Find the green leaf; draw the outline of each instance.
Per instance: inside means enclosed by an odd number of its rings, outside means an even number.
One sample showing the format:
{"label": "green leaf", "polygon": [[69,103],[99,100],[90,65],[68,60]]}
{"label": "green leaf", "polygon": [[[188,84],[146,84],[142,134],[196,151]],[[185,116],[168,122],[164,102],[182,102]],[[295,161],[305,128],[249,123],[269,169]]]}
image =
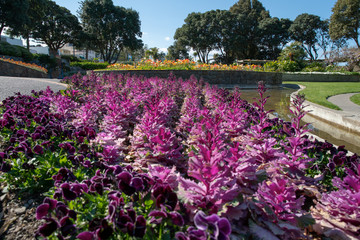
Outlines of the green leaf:
{"label": "green leaf", "polygon": [[300,228],[305,228],[309,226],[314,225],[316,223],[315,219],[312,218],[311,214],[306,214],[299,217],[296,217],[297,223]]}

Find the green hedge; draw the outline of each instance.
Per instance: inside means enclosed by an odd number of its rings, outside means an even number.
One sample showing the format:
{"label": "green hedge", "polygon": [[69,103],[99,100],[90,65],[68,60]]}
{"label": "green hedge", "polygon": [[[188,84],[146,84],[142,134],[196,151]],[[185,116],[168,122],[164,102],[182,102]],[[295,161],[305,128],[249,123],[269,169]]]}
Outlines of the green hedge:
{"label": "green hedge", "polygon": [[70,65],[71,66],[75,67],[79,67],[85,70],[91,70],[102,69],[106,69],[106,68],[109,64],[107,62],[103,63],[97,63],[88,61],[85,61],[81,62],[71,62]]}
{"label": "green hedge", "polygon": [[83,60],[75,56],[71,55],[61,55],[61,59],[64,59],[70,62],[79,62],[83,61]]}
{"label": "green hedge", "polygon": [[15,57],[19,57],[23,59],[23,61],[28,62],[30,62],[33,58],[33,54],[29,52],[26,48],[20,46],[14,45],[9,44],[11,43],[0,41],[0,55],[3,55]]}

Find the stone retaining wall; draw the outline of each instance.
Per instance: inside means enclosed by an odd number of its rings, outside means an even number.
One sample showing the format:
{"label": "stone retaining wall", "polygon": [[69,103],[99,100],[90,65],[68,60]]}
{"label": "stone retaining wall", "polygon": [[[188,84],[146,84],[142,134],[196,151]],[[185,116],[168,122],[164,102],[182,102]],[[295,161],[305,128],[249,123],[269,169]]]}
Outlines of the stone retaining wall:
{"label": "stone retaining wall", "polygon": [[288,81],[309,82],[360,82],[360,75],[351,75],[339,74],[319,73],[282,73],[282,80],[283,82]]}
{"label": "stone retaining wall", "polygon": [[272,88],[277,88],[281,87],[282,82],[280,73],[269,73],[265,72],[245,71],[236,71],[214,70],[119,70],[115,71],[97,71],[94,73],[105,73],[110,74],[111,72],[117,74],[127,74],[140,76],[144,76],[148,78],[153,77],[167,78],[171,72],[178,78],[189,79],[192,74],[198,79],[202,79],[207,82],[211,84],[215,84],[221,87],[226,87],[230,88],[233,87],[238,86],[242,88],[257,88],[257,83],[260,81],[264,81],[267,87]]}
{"label": "stone retaining wall", "polygon": [[0,61],[0,76],[4,76],[23,77],[41,78],[45,78],[49,77],[45,73],[32,69],[22,66],[15,64],[10,63],[2,61]]}

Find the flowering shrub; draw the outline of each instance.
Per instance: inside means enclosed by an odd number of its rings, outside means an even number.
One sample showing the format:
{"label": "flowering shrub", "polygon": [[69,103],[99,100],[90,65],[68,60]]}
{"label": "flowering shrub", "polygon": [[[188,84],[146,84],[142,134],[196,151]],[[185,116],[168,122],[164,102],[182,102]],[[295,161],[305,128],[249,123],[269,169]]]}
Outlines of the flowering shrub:
{"label": "flowering shrub", "polygon": [[[321,234],[327,235],[329,225],[348,237],[359,237],[358,227],[359,158],[355,155],[351,157],[345,156],[342,147],[335,151],[329,144],[312,141],[305,136],[307,129],[299,123],[305,112],[303,108],[303,97],[299,96],[293,101],[294,119],[288,123],[278,119],[270,119],[265,107],[268,97],[263,83],[259,83],[259,99],[253,104],[243,101],[239,90],[230,91],[216,88],[195,79],[182,80],[170,75],[168,79],[133,77],[113,74],[100,76],[93,74],[85,76],[77,75],[64,79],[71,87],[65,91],[54,93],[50,89],[28,96],[16,95],[5,100],[1,105],[0,131],[3,142],[0,154],[1,179],[9,185],[9,189],[24,192],[44,192],[47,197],[37,209],[35,218],[43,223],[34,235],[40,239],[218,239],[304,239]],[[319,171],[325,175],[319,177]]]}
{"label": "flowering shrub", "polygon": [[197,63],[188,59],[180,60],[179,59],[175,61],[171,60],[167,60],[161,61],[159,60],[155,61],[148,59],[150,60],[142,60],[134,65],[116,63],[108,66],[106,70],[242,70],[251,71],[262,70],[261,66],[255,65],[244,65],[240,64],[240,65],[236,64],[232,65],[220,64],[213,64]]}
{"label": "flowering shrub", "polygon": [[20,61],[16,61],[12,59],[4,58],[5,57],[1,58],[0,57],[0,61],[6,62],[22,66],[29,68],[46,73],[49,71],[45,68],[37,65],[33,63],[27,63]]}

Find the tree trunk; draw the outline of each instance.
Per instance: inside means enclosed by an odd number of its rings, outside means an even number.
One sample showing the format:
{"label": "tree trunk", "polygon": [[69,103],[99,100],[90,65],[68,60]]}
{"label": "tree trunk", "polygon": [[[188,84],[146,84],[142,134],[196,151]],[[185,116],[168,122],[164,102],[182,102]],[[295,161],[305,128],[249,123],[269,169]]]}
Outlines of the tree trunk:
{"label": "tree trunk", "polygon": [[30,41],[29,36],[26,36],[26,39],[27,49],[30,53]]}
{"label": "tree trunk", "polygon": [[56,58],[57,54],[57,49],[49,48],[49,55],[55,58]]}
{"label": "tree trunk", "polygon": [[358,49],[360,48],[360,46],[358,38],[356,38],[354,39]]}
{"label": "tree trunk", "polygon": [[5,26],[5,24],[3,22],[0,26],[0,37],[1,35],[3,30]]}

